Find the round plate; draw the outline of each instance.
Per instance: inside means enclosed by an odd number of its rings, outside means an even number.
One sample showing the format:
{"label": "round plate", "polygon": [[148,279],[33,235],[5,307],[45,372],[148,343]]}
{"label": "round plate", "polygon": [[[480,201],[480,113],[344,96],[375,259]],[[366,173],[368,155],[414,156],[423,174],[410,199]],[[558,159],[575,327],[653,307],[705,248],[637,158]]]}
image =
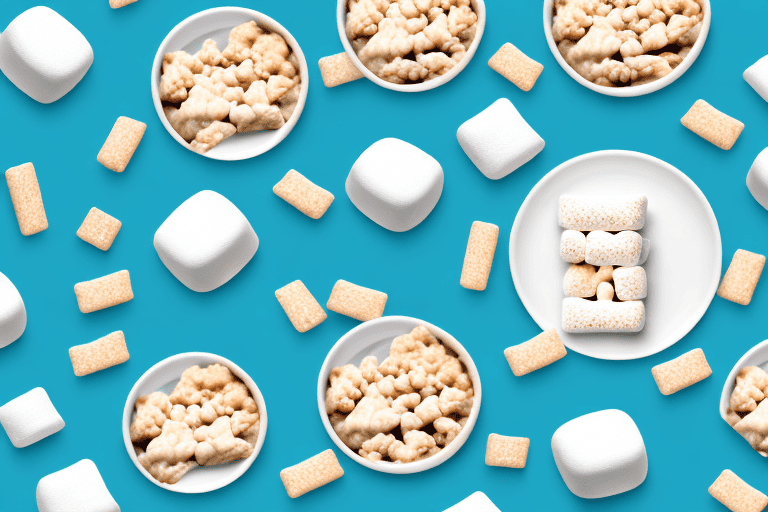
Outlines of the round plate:
{"label": "round plate", "polygon": [[[349,331],[332,347],[325,360],[319,374],[317,392],[318,405],[322,423],[334,443],[349,457],[356,462],[376,471],[397,474],[406,474],[420,472],[433,468],[446,461],[458,451],[468,438],[476,422],[480,409],[482,394],[480,379],[476,366],[466,350],[453,336],[441,329],[427,322],[414,318],[402,316],[387,316],[365,322]],[[418,325],[423,325],[447,347],[454,351],[466,368],[473,385],[474,393],[473,406],[466,424],[457,437],[437,454],[423,460],[402,464],[387,462],[372,462],[362,457],[343,443],[332,427],[325,408],[325,400],[328,378],[332,369],[347,364],[359,365],[365,357],[373,355],[380,362],[389,356],[391,344],[395,337],[409,333]]]}
{"label": "round plate", "polygon": [[[199,352],[181,353],[164,359],[153,366],[142,375],[133,387],[126,400],[122,423],[122,429],[125,447],[132,461],[137,468],[148,480],[162,488],[179,493],[204,493],[224,487],[237,479],[248,470],[258,455],[264,443],[267,427],[267,411],[263,396],[253,380],[245,371],[228,359],[214,354]],[[249,457],[226,464],[194,468],[187,473],[175,484],[162,483],[151,476],[138,460],[130,436],[130,426],[135,416],[135,402],[138,397],[158,390],[170,395],[180,379],[182,372],[193,365],[204,367],[216,363],[225,366],[247,386],[257,404],[260,417],[260,430],[253,452]]]}
{"label": "round plate", "polygon": [[172,127],[165,116],[159,94],[159,87],[163,58],[166,53],[174,51],[184,51],[193,54],[200,50],[204,41],[208,39],[213,39],[221,51],[227,46],[230,30],[239,25],[255,19],[258,26],[282,36],[297,58],[299,63],[301,80],[300,95],[294,111],[286,123],[277,130],[258,131],[243,133],[236,133],[202,155],[217,160],[240,160],[250,158],[264,153],[280,143],[290,132],[296,124],[303,110],[307,98],[309,79],[307,64],[303,53],[294,37],[281,25],[271,18],[261,13],[250,9],[235,7],[222,7],[205,10],[187,18],[174,27],[161,44],[153,62],[151,79],[152,97],[156,111],[164,127],[174,139],[189,150],[189,145]]}
{"label": "round plate", "polygon": [[[666,162],[642,153],[614,150],[586,154],[565,162],[546,175],[531,191],[518,212],[511,232],[509,252],[511,272],[518,296],[535,322],[543,329],[556,327],[563,342],[569,349],[595,358],[618,360],[646,357],[668,348],[688,333],[703,316],[715,294],[720,277],[722,251],[720,234],[715,216],[703,193],[687,176]],[[570,265],[559,257],[559,242],[563,230],[558,223],[558,201],[561,194],[602,195],[626,195],[639,193],[648,196],[647,222],[640,233],[651,241],[650,255],[644,265],[648,280],[645,329],[635,334],[568,334],[561,330],[562,278]]]}

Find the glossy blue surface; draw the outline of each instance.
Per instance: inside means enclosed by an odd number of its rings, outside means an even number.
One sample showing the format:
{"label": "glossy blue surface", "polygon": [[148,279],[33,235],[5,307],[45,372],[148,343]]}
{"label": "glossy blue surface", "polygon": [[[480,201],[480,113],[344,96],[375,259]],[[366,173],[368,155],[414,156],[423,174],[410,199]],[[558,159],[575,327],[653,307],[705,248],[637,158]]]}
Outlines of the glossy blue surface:
{"label": "glossy blue surface", "polygon": [[[629,362],[596,361],[573,352],[559,362],[525,377],[514,378],[501,351],[540,332],[515,294],[507,258],[508,237],[516,212],[532,186],[557,164],[583,153],[605,149],[639,150],[668,161],[692,178],[710,200],[722,231],[724,270],[737,248],[768,254],[768,213],[752,199],[744,181],[754,157],[768,144],[768,106],[742,79],[742,71],[768,51],[765,35],[768,3],[714,0],[712,26],[704,50],[688,72],[671,86],[646,97],[622,99],[599,95],[575,83],[557,64],[543,38],[541,2],[486,0],[489,19],[478,53],[462,74],[445,86],[420,94],[394,93],[363,80],[333,89],[324,88],[317,65],[319,57],[340,52],[334,2],[245,2],[240,5],[262,11],[290,29],[306,53],[311,77],[309,97],[299,124],[283,143],[263,156],[231,164],[208,160],[182,148],[163,128],[150,101],[149,72],[157,47],[170,29],[184,18],[203,9],[227,3],[212,0],[179,2],[145,0],[115,11],[106,0],[46,2],[81,30],[93,46],[96,61],[82,82],[64,98],[50,105],[37,104],[0,76],[0,170],[32,160],[38,173],[50,228],[29,238],[21,236],[8,194],[0,192],[0,269],[20,290],[29,314],[25,335],[0,352],[0,404],[42,385],[67,423],[62,431],[28,448],[17,449],[0,433],[0,511],[34,511],[37,480],[83,458],[93,459],[121,510],[289,510],[439,511],[482,489],[503,510],[724,510],[706,490],[725,467],[767,493],[768,464],[717,415],[721,387],[732,366],[746,350],[767,337],[768,284],[761,282],[747,308],[716,298],[699,325],[679,343],[656,356]],[[389,293],[386,313],[418,317],[443,327],[469,350],[483,379],[484,397],[479,419],[467,444],[447,463],[422,475],[398,476],[369,471],[335,450],[346,473],[342,479],[296,500],[288,498],[278,475],[281,469],[334,446],[319,421],[315,391],[318,370],[333,343],[358,322],[331,312],[326,322],[305,334],[296,333],[274,297],[274,290],[300,278],[322,305],[339,278]],[[270,415],[265,448],[248,472],[229,487],[204,495],[180,495],[157,488],[136,470],[125,451],[120,428],[124,400],[137,378],[158,360],[185,351],[210,351],[231,359],[248,371],[263,392]],[[153,232],[181,202],[204,188],[223,193],[245,213],[262,241],[256,256],[230,283],[208,294],[197,294],[184,287],[164,267],[152,247]],[[621,408],[633,417],[645,438],[650,466],[647,481],[631,493],[596,501],[580,500],[561,481],[550,452],[550,438],[558,426],[577,416],[605,408]],[[384,137],[399,137],[437,157],[446,172],[443,196],[426,222],[401,235],[383,230],[354,209],[343,188],[351,164],[366,147]],[[454,135],[459,125],[500,97],[508,97],[547,144],[533,161],[499,182],[486,179],[463,154]],[[487,291],[474,293],[458,285],[469,228],[474,219],[499,224],[501,234]],[[747,125],[732,151],[722,151],[685,129],[678,120],[699,97]],[[74,377],[67,350],[122,328],[132,357],[126,364],[83,378]],[[122,269],[130,270],[136,299],[126,304],[84,316],[78,309],[72,285]],[[702,346],[715,373],[708,380],[667,398],[658,393],[650,367]],[[319,222],[309,219],[274,195],[271,187],[292,167],[334,194],[337,200]],[[147,133],[126,171],[119,175],[97,164],[96,155],[116,118],[122,114],[148,123]],[[524,93],[486,66],[491,55],[509,40],[546,67],[532,92]],[[483,458],[489,433],[531,437],[527,468],[520,470],[486,467]],[[75,237],[78,226],[93,205],[120,219],[124,227],[106,254]],[[5,2],[0,11],[1,28],[34,2]]]}

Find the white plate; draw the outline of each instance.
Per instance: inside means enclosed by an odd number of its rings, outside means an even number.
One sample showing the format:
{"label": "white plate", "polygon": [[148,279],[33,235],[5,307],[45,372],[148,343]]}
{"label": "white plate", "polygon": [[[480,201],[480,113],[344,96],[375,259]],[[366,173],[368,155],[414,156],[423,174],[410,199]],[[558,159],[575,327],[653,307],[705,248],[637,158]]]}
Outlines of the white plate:
{"label": "white plate", "polygon": [[[225,486],[234,481],[247,471],[258,455],[264,443],[267,427],[267,410],[262,394],[250,376],[238,366],[229,360],[214,354],[198,352],[180,354],[164,359],[153,366],[142,375],[133,387],[126,400],[122,423],[123,436],[126,449],[133,463],[146,478],[158,486],[171,491],[182,493],[200,493],[212,491]],[[216,363],[225,366],[247,386],[257,404],[260,417],[260,431],[254,450],[250,457],[227,464],[196,468],[188,472],[175,484],[161,483],[149,474],[138,461],[130,437],[130,426],[133,420],[136,398],[159,390],[169,395],[178,383],[183,371],[194,365],[206,366]]]}
{"label": "white plate", "polygon": [[720,414],[723,420],[727,422],[727,410],[729,406],[730,397],[734,389],[736,376],[741,369],[748,366],[757,366],[768,372],[768,340],[765,340],[752,348],[738,361],[729,374],[725,382],[721,396],[720,407]]}
{"label": "white plate", "polygon": [[[327,432],[338,448],[354,461],[376,471],[397,474],[406,474],[424,471],[443,463],[457,452],[468,438],[476,422],[480,408],[482,395],[479,375],[475,365],[465,348],[451,335],[430,323],[414,318],[402,316],[387,316],[362,323],[348,332],[332,347],[323,364],[319,374],[317,392],[318,404],[321,420]],[[328,379],[331,369],[348,364],[359,365],[365,357],[372,355],[377,357],[379,363],[389,356],[391,344],[395,337],[408,333],[420,325],[424,325],[447,347],[453,350],[465,366],[473,385],[474,393],[473,406],[466,424],[457,437],[445,448],[436,455],[420,461],[402,464],[387,462],[372,462],[362,457],[344,444],[333,429],[325,409],[325,399]]]}
{"label": "white plate", "polygon": [[[619,360],[646,357],[668,348],[688,333],[702,317],[714,296],[720,277],[722,252],[720,234],[715,216],[703,193],[687,176],[662,160],[641,153],[613,150],[586,154],[565,162],[546,175],[531,191],[518,212],[511,232],[509,252],[511,272],[518,296],[535,322],[543,329],[556,327],[563,342],[569,349],[595,358]],[[648,278],[645,328],[638,334],[567,334],[561,329],[562,279],[569,265],[559,258],[559,242],[563,230],[558,223],[558,201],[561,194],[604,195],[624,195],[640,193],[648,197],[648,210],[645,228],[639,232],[651,241],[650,255],[644,267]]]}
{"label": "white plate", "polygon": [[223,7],[205,10],[187,18],[174,27],[161,44],[153,62],[151,79],[152,97],[156,111],[164,127],[175,140],[189,149],[189,145],[175,131],[166,118],[159,95],[159,84],[163,57],[167,52],[184,51],[193,54],[199,50],[206,39],[213,39],[221,51],[227,46],[230,31],[236,26],[254,20],[261,27],[282,36],[297,58],[300,66],[301,84],[300,95],[295,110],[287,122],[278,130],[242,133],[235,134],[207,152],[203,156],[219,160],[240,160],[250,158],[264,153],[280,143],[294,127],[302,113],[307,97],[309,81],[307,64],[303,53],[297,42],[289,32],[273,19],[259,12],[250,9],[235,7]]}

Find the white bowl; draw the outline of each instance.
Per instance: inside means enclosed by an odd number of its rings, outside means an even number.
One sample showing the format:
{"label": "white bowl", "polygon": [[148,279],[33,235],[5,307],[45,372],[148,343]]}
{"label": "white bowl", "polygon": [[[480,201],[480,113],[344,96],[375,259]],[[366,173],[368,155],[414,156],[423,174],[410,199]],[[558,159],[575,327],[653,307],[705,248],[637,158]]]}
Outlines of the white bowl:
{"label": "white bowl", "polygon": [[476,35],[464,57],[448,73],[433,79],[414,84],[395,84],[382,79],[369,70],[359,59],[346,35],[346,20],[348,0],[337,0],[337,25],[342,44],[351,61],[364,76],[379,86],[389,89],[402,92],[421,92],[438,87],[450,81],[462,71],[473,57],[478,47],[483,35],[486,19],[486,12],[484,0],[471,0],[471,5],[478,18]]}
{"label": "white bowl", "polygon": [[738,361],[729,374],[725,382],[721,396],[720,407],[720,414],[723,420],[727,422],[727,412],[731,395],[735,386],[735,378],[739,371],[745,367],[752,366],[757,366],[768,372],[768,340],[765,340],[752,348],[743,356]]}
{"label": "white bowl", "polygon": [[543,15],[545,36],[550,49],[559,65],[575,80],[582,85],[601,94],[618,97],[631,97],[645,95],[661,89],[678,79],[693,63],[700,53],[706,40],[711,22],[711,9],[709,0],[703,0],[705,13],[702,28],[699,36],[688,55],[683,60],[671,73],[659,79],[649,83],[637,86],[611,87],[597,85],[578,74],[565,60],[560,53],[552,35],[553,4],[554,0],[544,0],[544,11]]}
{"label": "white bowl", "polygon": [[[190,352],[172,356],[157,363],[144,373],[132,388],[127,398],[124,410],[122,424],[123,437],[126,449],[136,468],[149,480],[160,487],[171,491],[183,493],[202,493],[215,490],[230,484],[246,472],[258,455],[263,445],[267,428],[267,411],[263,397],[259,389],[249,375],[232,361],[214,354],[199,352]],[[183,371],[194,365],[207,366],[216,363],[225,366],[247,386],[257,404],[260,417],[260,431],[254,450],[250,457],[227,464],[195,468],[183,476],[180,481],[174,484],[168,484],[160,482],[150,475],[138,461],[130,436],[130,426],[133,420],[136,399],[140,396],[157,391],[161,391],[170,394],[178,382]]]}
{"label": "white bowl", "polygon": [[[352,329],[339,339],[329,352],[319,373],[317,393],[319,412],[325,429],[338,448],[354,461],[376,471],[395,474],[407,474],[421,472],[435,467],[444,462],[456,453],[467,440],[476,422],[480,408],[482,395],[480,378],[476,367],[467,351],[452,335],[429,323],[415,318],[401,316],[387,316],[365,322]],[[329,375],[332,369],[347,364],[359,365],[364,357],[374,355],[380,363],[389,355],[391,343],[395,337],[411,332],[414,328],[423,324],[447,347],[454,351],[466,368],[474,388],[474,402],[467,423],[455,439],[436,455],[419,461],[409,463],[373,462],[364,458],[344,444],[332,427],[325,408],[325,399]]]}
{"label": "white bowl", "polygon": [[[648,356],[670,347],[688,333],[705,313],[715,294],[720,278],[722,253],[721,240],[716,218],[705,196],[687,176],[666,162],[645,154],[627,151],[601,151],[580,156],[563,163],[545,176],[530,192],[517,213],[511,233],[509,251],[510,267],[518,296],[535,322],[544,330],[556,327],[563,342],[569,349],[600,359],[634,359]],[[651,242],[650,256],[644,266],[648,281],[648,295],[645,301],[646,323],[643,331],[633,334],[565,334],[560,325],[563,298],[562,280],[569,266],[559,256],[560,237],[563,231],[558,222],[558,201],[561,194],[604,195],[628,195],[641,193],[648,197],[647,220],[641,234]]]}
{"label": "white bowl", "polygon": [[186,51],[191,54],[197,53],[206,39],[213,39],[221,51],[226,47],[230,31],[236,26],[254,20],[261,27],[282,36],[297,58],[300,68],[301,84],[300,95],[295,110],[287,122],[278,130],[238,133],[226,139],[202,155],[217,160],[240,160],[250,158],[264,153],[280,143],[291,131],[300,117],[307,98],[309,79],[308,67],[303,53],[296,40],[286,29],[273,19],[259,12],[249,9],[237,7],[220,7],[202,11],[185,19],[173,28],[160,45],[153,62],[151,80],[152,97],[156,111],[164,127],[174,139],[189,150],[189,145],[172,127],[165,116],[159,94],[159,86],[162,62],[165,53],[175,51]]}

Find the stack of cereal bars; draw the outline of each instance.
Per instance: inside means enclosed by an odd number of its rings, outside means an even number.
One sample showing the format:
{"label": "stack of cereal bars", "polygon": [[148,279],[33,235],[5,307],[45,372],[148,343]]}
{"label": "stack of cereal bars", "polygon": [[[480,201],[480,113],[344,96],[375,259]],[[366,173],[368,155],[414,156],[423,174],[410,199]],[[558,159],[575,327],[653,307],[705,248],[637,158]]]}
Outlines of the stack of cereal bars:
{"label": "stack of cereal bars", "polygon": [[643,301],[647,294],[647,279],[643,264],[650,248],[650,242],[636,232],[644,227],[647,209],[647,199],[644,195],[624,196],[588,196],[562,195],[559,201],[559,225],[566,230],[561,236],[560,255],[564,261],[571,264],[563,280],[564,301],[562,311],[562,329],[569,333],[633,333],[641,331],[645,324],[645,309]]}

